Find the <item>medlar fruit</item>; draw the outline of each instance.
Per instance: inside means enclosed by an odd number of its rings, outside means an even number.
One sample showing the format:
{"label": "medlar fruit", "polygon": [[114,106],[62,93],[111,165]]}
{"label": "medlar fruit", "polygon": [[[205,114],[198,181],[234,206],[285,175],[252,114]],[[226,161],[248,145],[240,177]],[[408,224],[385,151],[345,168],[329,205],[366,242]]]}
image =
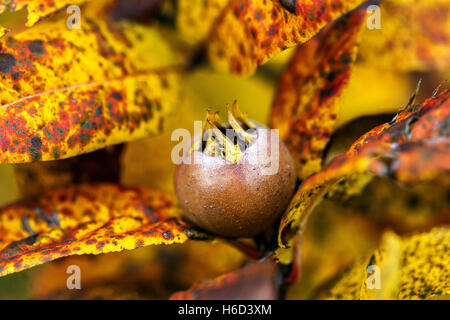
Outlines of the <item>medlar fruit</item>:
{"label": "medlar fruit", "polygon": [[209,111],[203,124],[202,135],[193,139],[191,149],[183,155],[182,163],[177,165],[175,173],[175,190],[181,206],[189,220],[200,227],[218,235],[232,237],[249,237],[257,235],[268,229],[280,216],[285,210],[294,191],[296,180],[294,162],[288,150],[276,132],[247,119],[246,115],[241,113],[235,101],[232,112],[227,105],[228,125],[221,126],[218,113],[213,114]]}

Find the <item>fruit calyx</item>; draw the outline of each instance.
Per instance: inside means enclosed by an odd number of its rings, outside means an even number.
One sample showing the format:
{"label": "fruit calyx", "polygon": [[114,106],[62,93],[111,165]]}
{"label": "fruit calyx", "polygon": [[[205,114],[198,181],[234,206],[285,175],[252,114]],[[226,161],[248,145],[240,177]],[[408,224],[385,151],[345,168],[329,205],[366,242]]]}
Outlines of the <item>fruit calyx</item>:
{"label": "fruit calyx", "polygon": [[201,139],[195,141],[191,149],[191,153],[195,151],[199,151],[210,156],[220,156],[224,159],[233,163],[237,163],[241,161],[246,150],[254,143],[258,136],[257,134],[256,125],[250,122],[245,114],[241,112],[235,100],[231,109],[227,103],[227,113],[228,123],[222,126],[220,118],[219,112],[212,113],[209,109],[207,112],[206,119],[203,121]]}

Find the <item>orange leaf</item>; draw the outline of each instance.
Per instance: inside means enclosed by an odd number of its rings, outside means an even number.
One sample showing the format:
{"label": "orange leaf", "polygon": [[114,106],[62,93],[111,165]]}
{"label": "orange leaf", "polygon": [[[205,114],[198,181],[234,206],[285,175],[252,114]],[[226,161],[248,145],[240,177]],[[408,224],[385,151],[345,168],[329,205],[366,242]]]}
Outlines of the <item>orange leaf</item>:
{"label": "orange leaf", "polygon": [[82,185],[45,192],[38,199],[23,201],[0,209],[0,276],[23,270],[53,260],[70,255],[95,254],[133,249],[144,246],[151,245],[182,243],[188,240],[188,226],[180,220],[175,198],[172,194],[145,189],[125,188],[110,184]]}
{"label": "orange leaf", "polygon": [[278,273],[276,264],[270,259],[263,262],[250,264],[238,270],[221,276],[213,280],[197,283],[188,290],[175,293],[171,296],[170,300],[273,300],[278,298],[278,288],[277,279]]}
{"label": "orange leaf", "polygon": [[230,0],[213,29],[208,40],[208,49],[210,60],[218,69],[241,75],[251,75],[257,67],[263,64],[276,54],[287,48],[307,41],[318,32],[327,24],[364,2],[363,0],[343,0],[297,1],[296,12],[292,13],[281,4],[279,0],[269,0],[265,1],[253,0]]}
{"label": "orange leaf", "polygon": [[281,222],[279,230],[279,244],[280,248],[278,252],[280,261],[287,264],[298,258],[298,254],[291,251],[305,229],[308,218],[316,205],[321,201],[326,194],[357,194],[371,180],[374,175],[382,176],[392,176],[401,182],[412,183],[431,180],[441,174],[450,172],[450,132],[447,124],[450,114],[450,88],[438,95],[429,99],[422,103],[415,104],[411,103],[396,116],[390,123],[379,126],[370,131],[354,143],[346,153],[333,159],[323,170],[304,181],[291,202],[287,211]]}
{"label": "orange leaf", "polygon": [[272,108],[270,126],[280,130],[280,136],[285,142],[296,162],[298,176],[303,179],[321,169],[323,152],[330,138],[336,122],[341,102],[340,98],[349,81],[352,66],[356,56],[361,28],[365,21],[365,9],[359,9],[349,14],[328,27],[316,37],[298,48],[280,79]]}

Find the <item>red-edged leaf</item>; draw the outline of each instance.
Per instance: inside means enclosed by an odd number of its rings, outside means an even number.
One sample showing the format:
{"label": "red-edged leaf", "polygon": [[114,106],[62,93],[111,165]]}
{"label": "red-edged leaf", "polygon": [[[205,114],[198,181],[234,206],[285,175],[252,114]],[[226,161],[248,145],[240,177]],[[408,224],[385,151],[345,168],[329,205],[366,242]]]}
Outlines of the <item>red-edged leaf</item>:
{"label": "red-edged leaf", "polygon": [[99,19],[95,15],[98,9],[87,6],[81,29],[70,30],[60,26],[61,20],[49,19],[24,32],[0,40],[0,163],[18,163],[66,158],[93,151],[110,145],[161,132],[166,118],[173,108],[178,97],[179,70],[173,67],[178,61],[160,32],[154,27],[141,25],[127,21],[115,22]]}
{"label": "red-edged leaf", "polygon": [[366,13],[364,8],[351,13],[329,26],[316,37],[298,48],[280,79],[273,104],[270,120],[270,126],[280,130],[280,136],[285,142],[295,160],[298,175],[302,180],[321,169],[323,152],[330,138],[337,119],[341,102],[340,98],[349,81],[352,65],[356,57],[360,32],[365,20]]}
{"label": "red-edged leaf", "polygon": [[344,0],[296,1],[296,9],[293,14],[281,4],[279,0],[269,0],[265,1],[253,0],[231,0],[212,30],[207,44],[210,60],[219,69],[241,75],[250,75],[260,66],[276,54],[287,48],[307,41],[320,31],[325,25],[364,2],[363,0]]}
{"label": "red-edged leaf", "polygon": [[409,105],[397,115],[392,122],[375,128],[361,138],[344,154],[335,158],[323,170],[304,181],[292,201],[280,225],[279,234],[279,258],[282,263],[289,263],[300,257],[292,249],[300,237],[306,225],[309,216],[315,207],[326,194],[357,194],[371,180],[374,175],[395,177],[399,181],[406,183],[415,183],[432,180],[441,174],[450,172],[450,134],[448,124],[448,120],[450,116],[450,88],[439,95],[431,98],[422,103]]}

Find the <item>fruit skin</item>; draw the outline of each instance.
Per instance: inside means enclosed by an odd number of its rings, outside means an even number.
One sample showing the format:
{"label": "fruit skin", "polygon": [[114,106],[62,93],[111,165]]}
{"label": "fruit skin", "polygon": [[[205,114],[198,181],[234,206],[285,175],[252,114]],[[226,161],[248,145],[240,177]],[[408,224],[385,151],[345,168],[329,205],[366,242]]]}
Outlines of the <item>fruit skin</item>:
{"label": "fruit skin", "polygon": [[[245,151],[244,161],[236,163],[228,162],[219,156],[213,157],[197,151],[184,156],[191,158],[191,164],[184,163],[177,165],[175,173],[175,190],[181,206],[189,220],[198,226],[215,234],[230,237],[249,237],[257,235],[268,229],[284,212],[289,203],[295,189],[296,181],[294,162],[287,148],[281,140],[279,140],[279,171],[273,175],[262,175],[264,164],[251,162],[245,160],[255,156],[257,148],[261,148],[263,141],[259,132],[264,127],[258,126],[258,139]],[[266,145],[270,153],[271,148],[270,137],[274,132],[269,131]],[[202,160],[201,164],[194,164],[194,156]]]}

